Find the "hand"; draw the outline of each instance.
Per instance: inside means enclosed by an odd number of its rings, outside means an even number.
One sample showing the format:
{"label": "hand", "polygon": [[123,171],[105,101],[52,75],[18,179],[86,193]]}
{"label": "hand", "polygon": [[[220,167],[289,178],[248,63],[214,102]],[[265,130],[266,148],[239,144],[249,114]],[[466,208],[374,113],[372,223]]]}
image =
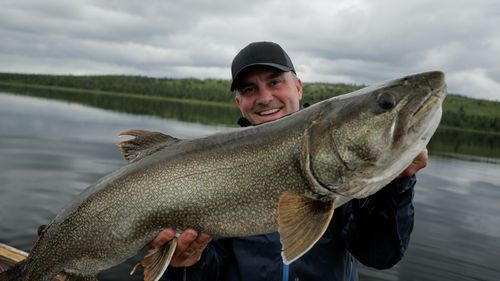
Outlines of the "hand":
{"label": "hand", "polygon": [[428,150],[425,148],[413,161],[399,176],[400,177],[408,176],[412,176],[418,172],[421,169],[427,166],[428,160]]}
{"label": "hand", "polygon": [[[199,261],[204,250],[213,237],[205,233],[199,233],[192,229],[186,229],[179,235],[177,246],[169,266],[176,267],[186,267],[194,265],[195,263]],[[153,248],[159,248],[169,241],[174,238],[176,233],[174,229],[170,228],[165,229],[156,236],[153,241],[148,244],[148,247]]]}

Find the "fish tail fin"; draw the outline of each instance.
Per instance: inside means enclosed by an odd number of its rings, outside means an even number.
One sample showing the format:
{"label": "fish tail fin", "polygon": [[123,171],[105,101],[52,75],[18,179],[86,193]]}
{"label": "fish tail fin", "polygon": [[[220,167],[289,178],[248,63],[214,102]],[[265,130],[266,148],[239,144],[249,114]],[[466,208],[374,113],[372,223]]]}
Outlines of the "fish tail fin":
{"label": "fish tail fin", "polygon": [[23,280],[23,278],[25,271],[25,261],[21,261],[17,263],[12,267],[0,272],[0,281],[19,281]]}

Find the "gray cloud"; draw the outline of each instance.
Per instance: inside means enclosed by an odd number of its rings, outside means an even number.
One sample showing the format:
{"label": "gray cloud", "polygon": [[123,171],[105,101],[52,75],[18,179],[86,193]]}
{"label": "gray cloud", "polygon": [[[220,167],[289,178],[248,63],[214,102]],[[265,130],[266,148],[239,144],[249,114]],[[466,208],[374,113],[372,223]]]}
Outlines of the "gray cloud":
{"label": "gray cloud", "polygon": [[500,100],[500,29],[500,4],[495,0],[480,0],[476,1],[456,0],[431,1],[427,0],[398,1],[394,0],[372,1],[363,0],[311,1],[298,1],[260,0],[241,3],[229,0],[129,1],[108,1],[88,0],[64,2],[53,0],[3,0],[0,15],[0,71],[32,73],[81,74],[132,74],[165,77],[230,78],[229,64],[237,51],[252,41],[268,40],[280,43],[291,56],[301,78],[306,82],[341,82],[369,84],[411,73],[439,69],[447,72],[449,91],[473,97]]}

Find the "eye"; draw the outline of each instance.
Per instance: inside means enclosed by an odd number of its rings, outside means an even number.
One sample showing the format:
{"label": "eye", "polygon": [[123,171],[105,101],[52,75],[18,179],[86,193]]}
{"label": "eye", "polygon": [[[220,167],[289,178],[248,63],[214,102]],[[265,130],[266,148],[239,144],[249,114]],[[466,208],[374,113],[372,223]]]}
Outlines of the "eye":
{"label": "eye", "polygon": [[249,95],[254,91],[255,87],[251,86],[246,86],[239,90],[240,94],[243,95]]}
{"label": "eye", "polygon": [[377,98],[378,105],[383,109],[385,110],[389,110],[393,108],[396,104],[396,102],[395,98],[392,94],[384,92],[380,94],[379,94]]}
{"label": "eye", "polygon": [[269,83],[271,86],[275,86],[279,84],[281,81],[280,79],[272,79],[274,80],[270,80]]}

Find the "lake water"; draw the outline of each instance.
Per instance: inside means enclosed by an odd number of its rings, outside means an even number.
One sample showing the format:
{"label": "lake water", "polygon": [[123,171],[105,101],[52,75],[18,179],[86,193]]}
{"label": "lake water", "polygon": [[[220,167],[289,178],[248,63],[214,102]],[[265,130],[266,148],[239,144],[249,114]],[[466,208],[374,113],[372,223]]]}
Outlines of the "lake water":
{"label": "lake water", "polygon": [[[127,114],[102,110],[76,104],[0,93],[0,242],[28,251],[35,241],[37,227],[48,222],[65,204],[93,182],[125,164],[116,145],[119,140],[118,133],[131,128],[139,128],[164,132],[179,138],[189,138],[207,135],[227,129],[223,126],[211,126],[160,118]],[[431,154],[429,166],[418,174],[415,200],[416,214],[415,227],[407,254],[401,262],[390,270],[379,271],[361,268],[360,280],[500,280],[500,166],[497,161],[473,162],[435,156]],[[140,276],[132,277],[128,276],[134,260],[102,273],[101,280],[140,280]]]}

